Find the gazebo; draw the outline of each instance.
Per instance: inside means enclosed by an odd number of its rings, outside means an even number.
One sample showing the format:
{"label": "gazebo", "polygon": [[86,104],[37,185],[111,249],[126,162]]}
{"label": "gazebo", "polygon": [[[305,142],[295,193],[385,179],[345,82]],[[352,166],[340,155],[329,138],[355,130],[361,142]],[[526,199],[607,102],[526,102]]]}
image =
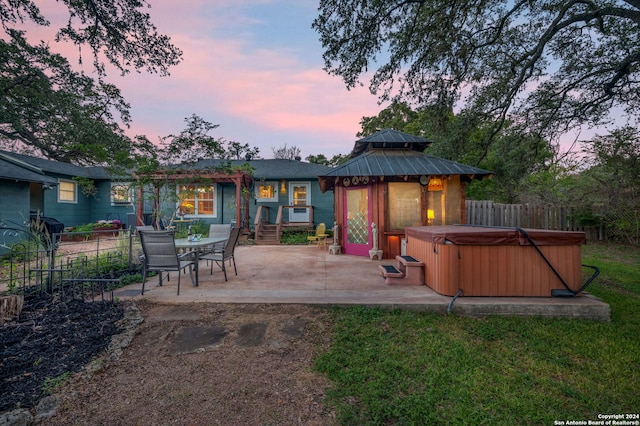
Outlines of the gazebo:
{"label": "gazebo", "polygon": [[[448,160],[427,155],[422,152],[432,144],[429,140],[391,129],[385,129],[356,141],[349,160],[323,176],[318,176],[322,192],[334,190],[334,218],[340,230],[339,241],[345,254],[368,256],[373,247],[380,249],[384,258],[394,258],[401,253],[401,244],[405,236],[404,228],[409,226],[465,224],[465,184],[473,180],[491,176],[492,172]],[[374,246],[373,235],[379,236]],[[371,229],[375,223],[375,233]]]}

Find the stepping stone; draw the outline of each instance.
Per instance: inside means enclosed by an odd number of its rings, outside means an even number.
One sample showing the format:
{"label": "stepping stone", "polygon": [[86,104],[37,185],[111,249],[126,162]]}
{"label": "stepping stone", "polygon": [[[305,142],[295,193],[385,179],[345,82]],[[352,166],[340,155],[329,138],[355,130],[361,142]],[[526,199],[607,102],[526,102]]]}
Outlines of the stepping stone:
{"label": "stepping stone", "polygon": [[307,321],[307,320],[299,318],[290,319],[285,322],[282,326],[280,330],[282,333],[294,338],[298,338],[302,337]]}
{"label": "stepping stone", "polygon": [[242,325],[238,331],[238,336],[236,340],[237,345],[242,346],[257,346],[262,344],[266,332],[267,324],[265,323],[247,323]]}
{"label": "stepping stone", "polygon": [[220,344],[229,331],[222,327],[216,326],[195,326],[191,327],[184,327],[177,329],[169,348],[169,353],[173,355],[207,351],[212,349]]}

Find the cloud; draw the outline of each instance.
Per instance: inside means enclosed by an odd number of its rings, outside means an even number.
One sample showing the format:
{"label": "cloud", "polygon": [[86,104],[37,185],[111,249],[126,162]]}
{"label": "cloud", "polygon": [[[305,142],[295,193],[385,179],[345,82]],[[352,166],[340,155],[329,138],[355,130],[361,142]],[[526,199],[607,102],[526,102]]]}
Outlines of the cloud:
{"label": "cloud", "polygon": [[[145,111],[154,110],[167,118],[162,122],[174,124],[193,112],[208,120],[222,125],[220,131],[224,134],[228,126],[224,119],[228,117],[241,126],[258,130],[263,137],[269,137],[270,132],[295,132],[299,140],[310,140],[321,135],[332,134],[336,137],[345,138],[352,144],[362,116],[377,114],[379,108],[373,95],[363,88],[347,91],[339,78],[329,76],[317,65],[304,63],[288,48],[262,48],[251,45],[247,40],[232,38],[205,38],[198,32],[199,36],[172,33],[172,40],[184,51],[184,62],[172,70],[170,78],[154,76],[125,77],[116,84],[134,97],[137,119],[149,120],[139,107],[146,104]],[[169,118],[170,111],[180,116]],[[343,142],[339,149],[344,152]],[[253,144],[250,140],[239,140]]]}
{"label": "cloud", "polygon": [[[295,145],[300,147],[304,155],[322,153],[329,155],[348,152],[351,148],[362,117],[379,113],[378,100],[363,87],[348,91],[339,78],[330,76],[321,69],[321,49],[308,23],[314,18],[315,9],[312,2],[296,3],[265,1],[225,1],[187,0],[176,7],[172,2],[155,2],[149,11],[152,21],[161,33],[166,33],[183,52],[183,62],[171,69],[169,77],[132,72],[122,78],[116,70],[110,71],[108,80],[118,86],[126,100],[131,103],[133,122],[129,135],[144,134],[153,142],[159,137],[177,133],[184,128],[184,119],[194,113],[221,127],[216,130],[218,136],[260,147],[265,157],[269,151],[268,146]],[[55,30],[64,24],[64,10],[57,4],[43,9],[47,17],[53,16],[51,28],[32,28],[30,36],[51,41],[52,50],[64,54],[72,64],[77,64],[78,49],[71,45],[52,42]],[[277,31],[282,19],[294,18],[305,12],[295,27],[304,29],[296,43],[282,43],[281,37],[271,37],[269,31]],[[88,50],[84,49],[84,71],[92,74]],[[255,7],[260,7],[260,15],[256,16]],[[293,7],[299,7],[291,16]],[[282,8],[288,8],[285,15]],[[270,21],[276,15],[278,20]]]}

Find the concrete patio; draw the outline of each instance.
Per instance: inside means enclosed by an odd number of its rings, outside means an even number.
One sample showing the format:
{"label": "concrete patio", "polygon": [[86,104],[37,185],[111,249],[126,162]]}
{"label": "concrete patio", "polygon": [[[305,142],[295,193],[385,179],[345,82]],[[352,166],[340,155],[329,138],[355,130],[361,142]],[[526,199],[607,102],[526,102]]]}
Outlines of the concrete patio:
{"label": "concrete patio", "polygon": [[200,264],[199,287],[192,286],[188,275],[182,275],[180,295],[176,295],[177,278],[174,272],[169,282],[159,287],[157,277],[151,277],[147,282],[144,295],[140,295],[141,284],[133,284],[115,291],[114,296],[120,299],[148,300],[161,303],[183,304],[197,302],[220,303],[243,303],[333,305],[346,306],[355,305],[445,313],[449,310],[456,314],[471,316],[502,315],[537,316],[610,321],[610,310],[609,305],[590,295],[568,298],[460,297],[456,299],[438,294],[426,286],[386,286],[377,265],[393,263],[389,260],[381,261],[346,255],[332,255],[313,246],[270,246],[242,245],[237,247],[235,252],[238,275],[233,274],[233,265],[227,268],[228,279],[226,283],[222,272],[215,264],[211,275],[210,268],[203,260]]}

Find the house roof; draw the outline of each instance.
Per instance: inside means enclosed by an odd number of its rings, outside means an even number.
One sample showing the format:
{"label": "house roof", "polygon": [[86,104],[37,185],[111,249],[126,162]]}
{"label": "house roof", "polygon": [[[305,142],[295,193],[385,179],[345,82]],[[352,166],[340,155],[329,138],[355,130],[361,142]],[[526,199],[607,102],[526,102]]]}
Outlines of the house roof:
{"label": "house roof", "polygon": [[368,150],[377,148],[384,149],[410,149],[416,151],[422,152],[433,143],[432,141],[416,136],[392,129],[383,129],[371,135],[356,141],[350,157],[354,158],[359,155]]}
{"label": "house roof", "polygon": [[[253,178],[257,180],[282,179],[317,179],[319,175],[325,174],[333,168],[327,166],[295,160],[279,159],[256,159],[254,160],[230,160],[231,166],[240,166],[247,164],[254,168],[253,174]],[[214,168],[226,164],[226,160],[220,160],[215,159],[211,160],[200,160],[195,164],[194,169]]]}
{"label": "house roof", "polygon": [[111,177],[103,167],[96,166],[90,167],[80,166],[69,163],[62,162],[10,152],[0,150],[0,154],[13,158],[13,159],[36,167],[45,173],[52,173],[62,175],[84,177],[94,179],[110,179]]}
{"label": "house roof", "polygon": [[44,174],[43,170],[37,167],[6,154],[4,152],[0,152],[0,179],[28,182],[57,185],[57,180]]}

